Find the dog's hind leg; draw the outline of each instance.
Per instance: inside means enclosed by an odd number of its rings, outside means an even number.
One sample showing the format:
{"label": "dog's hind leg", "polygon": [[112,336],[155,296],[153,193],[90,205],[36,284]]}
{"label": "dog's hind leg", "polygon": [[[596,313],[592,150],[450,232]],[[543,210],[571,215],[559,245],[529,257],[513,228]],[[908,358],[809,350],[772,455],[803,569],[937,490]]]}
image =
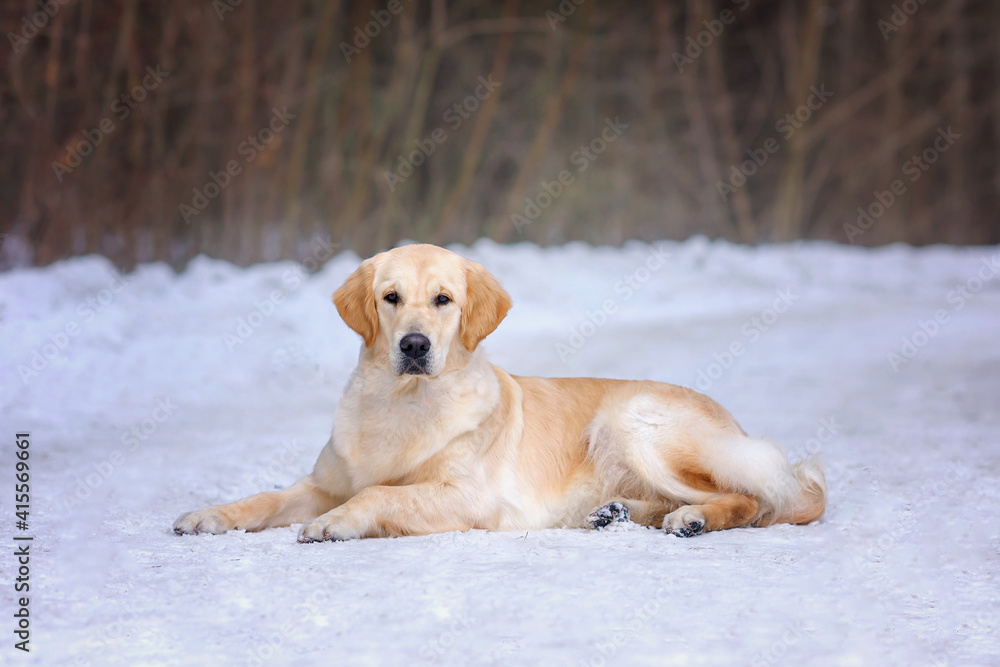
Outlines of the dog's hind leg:
{"label": "dog's hind leg", "polygon": [[753,520],[758,511],[758,502],[754,497],[736,493],[719,493],[702,504],[696,505],[686,505],[677,509],[664,517],[662,523],[663,529],[667,532],[680,537],[690,537],[708,530],[721,530],[744,525]]}
{"label": "dog's hind leg", "polygon": [[708,398],[689,391],[672,388],[653,393],[643,392],[606,402],[588,428],[588,455],[610,496],[661,498],[672,506],[662,523],[665,530],[676,535],[687,536],[744,525],[769,525],[776,522],[805,523],[818,519],[826,504],[826,488],[822,470],[812,462],[791,464],[784,449],[772,441],[748,437],[727,412]]}

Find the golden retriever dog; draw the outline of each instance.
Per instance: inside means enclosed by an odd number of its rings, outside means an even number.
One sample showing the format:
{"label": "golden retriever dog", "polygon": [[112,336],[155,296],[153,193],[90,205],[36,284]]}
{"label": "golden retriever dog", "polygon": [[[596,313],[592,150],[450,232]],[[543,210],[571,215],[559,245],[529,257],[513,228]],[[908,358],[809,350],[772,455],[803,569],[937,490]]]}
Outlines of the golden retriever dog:
{"label": "golden retriever dog", "polygon": [[381,253],[363,262],[332,297],[342,319],[364,339],[358,363],[337,409],[333,433],[310,474],[285,490],[260,493],[234,503],[210,507],[181,516],[173,526],[178,534],[262,529],[301,523],[299,542],[426,534],[471,529],[518,531],[559,527],[600,527],[629,520],[683,537],[740,526],[812,522],[825,512],[826,488],[822,469],[812,462],[792,464],[779,444],[747,436],[729,412],[709,398],[690,389],[656,382],[597,379],[553,379],[513,376],[488,362],[479,343],[501,323],[512,304],[509,295],[483,266],[435,245],[410,245]]}

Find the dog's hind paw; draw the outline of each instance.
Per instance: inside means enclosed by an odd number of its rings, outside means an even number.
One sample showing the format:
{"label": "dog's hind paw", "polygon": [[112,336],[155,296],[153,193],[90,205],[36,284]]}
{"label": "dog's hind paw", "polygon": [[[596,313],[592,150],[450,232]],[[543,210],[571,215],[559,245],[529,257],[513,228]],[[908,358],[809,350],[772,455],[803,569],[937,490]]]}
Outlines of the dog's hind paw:
{"label": "dog's hind paw", "polygon": [[680,537],[691,537],[700,534],[705,531],[706,520],[704,514],[700,511],[689,506],[685,506],[665,516],[663,523],[663,529],[668,533]]}
{"label": "dog's hind paw", "polygon": [[592,528],[597,529],[605,527],[613,523],[627,523],[630,521],[628,508],[621,503],[617,502],[611,502],[600,507],[595,510],[589,515],[587,519]]}

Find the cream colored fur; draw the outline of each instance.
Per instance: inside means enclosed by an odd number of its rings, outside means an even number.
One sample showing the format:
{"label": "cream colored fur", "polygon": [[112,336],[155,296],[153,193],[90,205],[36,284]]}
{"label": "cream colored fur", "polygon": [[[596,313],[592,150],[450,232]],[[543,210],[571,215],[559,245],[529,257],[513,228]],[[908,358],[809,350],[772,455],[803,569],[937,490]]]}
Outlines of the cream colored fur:
{"label": "cream colored fur", "polygon": [[[517,378],[489,364],[478,345],[506,316],[511,299],[491,274],[478,264],[435,246],[412,244],[367,259],[333,296],[342,318],[364,339],[357,364],[337,411],[333,433],[310,474],[291,487],[182,515],[173,525],[176,533],[220,532],[304,523],[298,535],[301,542],[429,533],[466,529],[515,530],[587,526],[589,513],[604,502],[619,501],[628,508],[632,519],[684,536],[746,524],[805,523],[823,515],[826,493],[822,470],[813,463],[791,465],[783,449],[775,443],[748,437],[727,411],[703,394],[669,384],[593,379]],[[421,334],[429,343],[425,367],[415,370],[400,344],[406,334]]]}

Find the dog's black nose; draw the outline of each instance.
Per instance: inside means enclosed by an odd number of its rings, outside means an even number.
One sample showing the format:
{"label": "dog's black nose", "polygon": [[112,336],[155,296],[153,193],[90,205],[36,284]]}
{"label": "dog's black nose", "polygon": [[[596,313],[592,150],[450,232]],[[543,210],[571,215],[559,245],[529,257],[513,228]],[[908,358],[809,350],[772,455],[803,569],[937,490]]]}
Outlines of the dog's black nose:
{"label": "dog's black nose", "polygon": [[408,358],[417,359],[424,357],[429,350],[431,345],[428,338],[420,334],[407,334],[400,340],[400,349]]}

